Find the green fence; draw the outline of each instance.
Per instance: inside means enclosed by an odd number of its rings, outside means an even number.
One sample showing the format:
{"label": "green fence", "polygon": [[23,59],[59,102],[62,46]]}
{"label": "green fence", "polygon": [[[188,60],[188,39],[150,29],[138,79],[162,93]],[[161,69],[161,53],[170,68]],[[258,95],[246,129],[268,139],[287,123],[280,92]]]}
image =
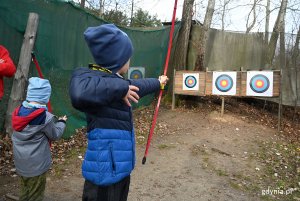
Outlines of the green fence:
{"label": "green fence", "polygon": [[[106,22],[88,13],[71,2],[60,1],[32,0],[0,0],[0,44],[4,45],[9,51],[16,65],[18,64],[18,60],[29,13],[34,12],[39,14],[39,23],[37,37],[34,49],[36,56],[45,77],[50,80],[52,87],[51,103],[53,108],[53,113],[57,115],[67,114],[69,116],[67,130],[64,136],[66,138],[74,134],[74,129],[85,126],[85,117],[83,113],[78,112],[72,108],[68,93],[68,84],[72,70],[77,67],[87,66],[87,64],[93,62],[93,60],[84,40],[83,35],[84,30],[90,26],[97,26]],[[158,77],[162,70],[167,49],[170,27],[164,27],[159,29],[144,30],[125,28],[120,28],[127,33],[132,40],[134,48],[134,54],[131,60],[131,66],[142,66],[146,68],[146,77]],[[3,129],[3,124],[9,96],[12,84],[12,79],[5,79],[5,94],[0,106],[0,130]],[[154,97],[152,94],[145,97],[141,100],[138,106],[150,104]],[[38,76],[33,64],[30,66],[30,76]],[[175,34],[179,29],[179,25],[176,25]]]}

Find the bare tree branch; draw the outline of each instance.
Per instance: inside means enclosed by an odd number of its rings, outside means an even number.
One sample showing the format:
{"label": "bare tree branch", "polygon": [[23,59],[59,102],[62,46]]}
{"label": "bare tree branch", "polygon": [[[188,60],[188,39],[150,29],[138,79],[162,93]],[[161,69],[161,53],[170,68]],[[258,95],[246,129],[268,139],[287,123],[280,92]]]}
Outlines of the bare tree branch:
{"label": "bare tree branch", "polygon": [[214,14],[215,0],[209,0],[208,3],[204,21],[203,26],[203,35],[199,49],[198,53],[197,54],[196,62],[195,66],[195,70],[204,70],[204,58],[206,50],[206,43],[208,38],[209,30],[209,29],[211,25],[213,14]]}
{"label": "bare tree branch", "polygon": [[[256,22],[256,16],[257,18],[256,13],[256,5],[258,0],[254,0],[253,5],[248,15],[246,25],[246,33],[249,33],[252,29],[254,26]],[[253,12],[253,20],[250,26],[249,23],[249,19],[252,12]]]}

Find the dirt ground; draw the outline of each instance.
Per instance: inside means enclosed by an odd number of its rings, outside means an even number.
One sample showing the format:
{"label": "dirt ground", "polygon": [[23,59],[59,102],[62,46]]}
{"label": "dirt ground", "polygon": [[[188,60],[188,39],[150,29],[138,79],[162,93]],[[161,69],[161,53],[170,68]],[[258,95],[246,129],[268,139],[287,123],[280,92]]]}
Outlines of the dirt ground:
{"label": "dirt ground", "polygon": [[[188,109],[178,108],[172,111],[168,108],[161,108],[159,115],[157,129],[152,142],[146,164],[141,164],[144,152],[146,138],[141,133],[137,133],[137,156],[136,167],[132,174],[130,190],[128,200],[133,201],[241,201],[278,200],[289,200],[286,195],[268,196],[262,196],[264,190],[276,188],[275,184],[267,182],[265,176],[265,164],[255,157],[261,152],[264,143],[278,141],[277,130],[249,120],[245,116],[226,112],[222,118],[217,110]],[[84,181],[81,175],[81,158],[77,156],[71,158],[61,166],[59,176],[52,174],[48,174],[45,201],[71,201],[80,200]],[[6,176],[0,176],[0,200],[8,200],[3,196],[7,193],[18,195],[18,177]],[[139,119],[135,124],[142,123]],[[292,197],[297,201],[297,197]],[[140,114],[136,111],[135,115]]]}

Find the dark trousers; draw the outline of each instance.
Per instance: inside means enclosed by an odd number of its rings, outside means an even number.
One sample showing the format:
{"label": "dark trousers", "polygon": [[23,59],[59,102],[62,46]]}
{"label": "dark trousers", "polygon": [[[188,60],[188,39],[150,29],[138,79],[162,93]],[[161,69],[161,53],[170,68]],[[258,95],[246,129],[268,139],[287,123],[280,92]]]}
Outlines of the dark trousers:
{"label": "dark trousers", "polygon": [[85,180],[83,192],[82,201],[127,201],[127,198],[129,190],[130,180],[130,176],[128,176],[119,182],[109,186],[99,186],[92,183],[87,180]]}

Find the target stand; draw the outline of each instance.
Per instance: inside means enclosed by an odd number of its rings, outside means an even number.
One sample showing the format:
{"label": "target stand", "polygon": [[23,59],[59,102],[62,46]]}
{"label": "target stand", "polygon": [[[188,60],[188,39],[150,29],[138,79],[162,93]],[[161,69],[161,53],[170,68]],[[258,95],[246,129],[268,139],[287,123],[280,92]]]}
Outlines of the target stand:
{"label": "target stand", "polygon": [[221,114],[223,114],[224,108],[224,96],[247,97],[271,98],[280,96],[280,91],[281,71],[277,70],[269,71],[210,71],[202,72],[204,71],[178,71],[174,70],[173,86],[172,103],[172,109],[176,108],[175,107],[175,101],[176,95],[208,96],[214,95],[222,97],[222,103]]}

